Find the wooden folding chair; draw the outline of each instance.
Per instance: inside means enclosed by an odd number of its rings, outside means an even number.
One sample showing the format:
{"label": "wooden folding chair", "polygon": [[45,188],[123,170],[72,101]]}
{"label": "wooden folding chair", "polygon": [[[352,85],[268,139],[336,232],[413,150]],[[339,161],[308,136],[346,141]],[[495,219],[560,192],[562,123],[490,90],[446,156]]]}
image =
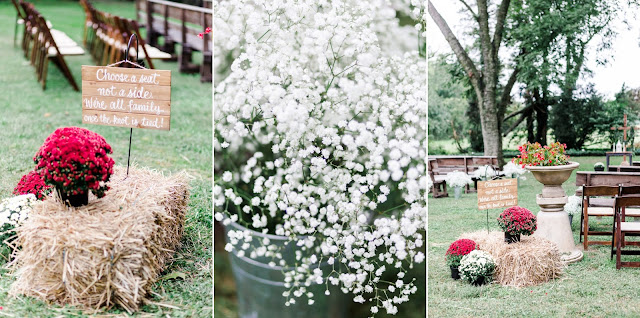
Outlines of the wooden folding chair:
{"label": "wooden folding chair", "polygon": [[95,10],[91,4],[86,0],[81,0],[79,1],[85,12],[85,24],[83,36],[83,45],[91,51],[91,48],[94,44],[94,42],[98,25],[95,15]]}
{"label": "wooden folding chair", "polygon": [[11,0],[12,3],[17,11],[16,19],[15,23],[14,32],[14,47],[16,46],[18,27],[20,25],[24,25],[26,21],[26,15],[24,11],[21,7],[17,0]]}
{"label": "wooden folding chair", "polygon": [[597,244],[602,245],[609,245],[610,241],[589,241],[589,235],[612,235],[614,231],[597,231],[589,229],[589,217],[614,217],[614,206],[593,206],[592,203],[593,197],[601,196],[614,197],[620,193],[620,186],[588,186],[584,185],[582,192],[582,206],[583,212],[581,215],[581,220],[580,239],[583,243],[584,250],[588,250],[588,246]]}
{"label": "wooden folding chair", "polygon": [[640,235],[640,222],[627,222],[625,219],[626,208],[634,206],[640,206],[640,196],[636,195],[631,195],[629,196],[616,196],[615,201],[614,237],[611,242],[611,254],[616,253],[616,269],[620,269],[622,267],[640,267],[640,262],[622,262],[621,255],[640,255],[640,250],[636,249],[623,249],[629,245],[639,245],[628,242],[625,242],[625,235]]}
{"label": "wooden folding chair", "polygon": [[65,61],[64,56],[75,55],[84,55],[84,50],[78,46],[59,46],[56,42],[46,22],[40,15],[38,21],[38,26],[41,31],[42,37],[35,40],[40,40],[42,51],[40,58],[42,63],[39,67],[35,67],[40,70],[41,76],[39,76],[39,80],[41,81],[43,90],[46,89],[46,83],[49,60],[53,61],[62,72],[74,89],[79,92],[79,88],[72,74]]}

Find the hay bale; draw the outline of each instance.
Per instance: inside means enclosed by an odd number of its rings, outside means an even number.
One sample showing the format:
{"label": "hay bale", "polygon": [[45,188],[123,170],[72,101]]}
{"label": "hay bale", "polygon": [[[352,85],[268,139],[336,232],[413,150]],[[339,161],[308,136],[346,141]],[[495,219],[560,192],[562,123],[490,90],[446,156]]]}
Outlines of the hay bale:
{"label": "hay bale", "polygon": [[157,279],[167,261],[171,258],[181,239],[188,198],[188,184],[183,174],[167,177],[155,171],[132,167],[126,180],[126,168],[117,166],[111,178],[110,189],[104,198],[99,199],[91,195],[88,205],[78,208],[68,208],[53,196],[35,205],[29,219],[17,230],[17,244],[22,248],[14,253],[15,259],[11,264],[17,278],[11,287],[11,295],[22,294],[61,304],[68,304],[94,309],[118,305],[131,313],[137,310],[149,294],[151,286]]}
{"label": "hay bale", "polygon": [[521,236],[521,242],[517,243],[508,244],[504,242],[504,233],[495,231],[490,233],[483,231],[469,233],[464,233],[459,237],[473,240],[479,245],[479,249],[490,253],[494,258],[496,262],[496,271],[493,277],[495,282],[506,286],[521,287],[537,285],[559,277],[562,273],[565,266],[560,257],[560,253],[556,245],[552,242],[543,238],[528,236]]}

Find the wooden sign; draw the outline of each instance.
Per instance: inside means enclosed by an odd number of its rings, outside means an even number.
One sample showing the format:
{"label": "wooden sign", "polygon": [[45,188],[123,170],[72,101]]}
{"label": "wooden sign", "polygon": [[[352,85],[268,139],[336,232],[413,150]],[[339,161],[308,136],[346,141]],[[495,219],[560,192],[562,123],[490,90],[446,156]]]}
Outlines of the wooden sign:
{"label": "wooden sign", "polygon": [[478,181],[478,210],[502,208],[509,207],[517,205],[517,179],[513,178],[514,179],[507,179],[488,181]]}
{"label": "wooden sign", "polygon": [[147,129],[170,130],[171,71],[165,70],[109,67],[101,66],[82,66],[82,122],[86,124],[93,124]]}

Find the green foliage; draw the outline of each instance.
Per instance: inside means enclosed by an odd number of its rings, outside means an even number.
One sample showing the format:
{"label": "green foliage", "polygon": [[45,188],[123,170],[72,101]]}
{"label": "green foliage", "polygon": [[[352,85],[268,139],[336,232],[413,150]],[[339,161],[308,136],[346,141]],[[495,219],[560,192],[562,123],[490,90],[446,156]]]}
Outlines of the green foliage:
{"label": "green foliage", "polygon": [[600,95],[598,95],[592,87],[588,87],[584,93],[584,97],[573,98],[568,96],[563,97],[552,109],[550,128],[553,129],[556,140],[567,145],[568,149],[580,149],[590,140],[592,133],[596,131],[605,110],[605,104]]}
{"label": "green foliage", "polygon": [[467,122],[465,116],[465,110],[467,106],[467,102],[465,93],[466,89],[465,84],[452,76],[451,72],[454,66],[446,60],[446,56],[440,56],[429,60],[428,79],[428,97],[429,105],[428,109],[429,127],[428,133],[431,138],[440,139],[453,138],[453,128],[459,136],[464,133],[467,128]]}

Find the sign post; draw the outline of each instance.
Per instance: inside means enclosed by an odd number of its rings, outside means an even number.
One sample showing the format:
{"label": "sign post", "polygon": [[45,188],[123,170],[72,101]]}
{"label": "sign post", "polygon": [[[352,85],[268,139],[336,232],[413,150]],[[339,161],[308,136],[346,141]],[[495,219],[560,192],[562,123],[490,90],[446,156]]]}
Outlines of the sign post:
{"label": "sign post", "polygon": [[518,204],[517,199],[517,179],[514,178],[506,179],[487,181],[478,181],[478,210],[486,210],[487,226],[488,233],[489,232],[488,209],[494,209],[515,206]]}

